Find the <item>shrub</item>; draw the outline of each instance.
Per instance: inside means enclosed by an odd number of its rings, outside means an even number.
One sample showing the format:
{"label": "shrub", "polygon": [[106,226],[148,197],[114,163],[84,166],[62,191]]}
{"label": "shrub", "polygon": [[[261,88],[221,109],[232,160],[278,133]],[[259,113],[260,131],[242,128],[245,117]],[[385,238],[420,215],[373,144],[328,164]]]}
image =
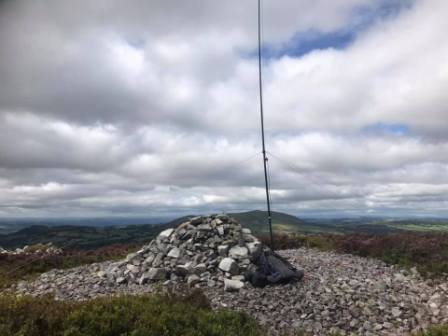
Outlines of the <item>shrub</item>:
{"label": "shrub", "polygon": [[428,329],[427,331],[416,333],[412,336],[448,336],[448,326],[436,326]]}
{"label": "shrub", "polygon": [[[448,275],[448,234],[432,233],[402,233],[377,235],[364,233],[356,233],[352,234],[339,235],[331,234],[311,235],[289,234],[274,234],[274,240],[275,248],[279,250],[286,249],[293,249],[303,247],[316,248],[324,251],[333,250],[342,253],[346,253],[358,255],[364,257],[371,257],[383,260],[389,264],[396,264],[408,268],[416,266],[421,274],[427,277],[443,277]],[[261,235],[259,238],[264,244],[269,245],[270,241],[269,235]]]}
{"label": "shrub", "polygon": [[430,276],[445,276],[448,272],[448,235],[444,234],[432,234],[405,233],[401,234],[378,235],[360,234],[352,234],[335,237],[335,249],[339,252],[356,254],[361,256],[378,258],[390,264],[397,264],[404,267],[409,267],[416,266],[423,275]]}
{"label": "shrub", "polygon": [[139,248],[134,244],[130,245],[113,245],[93,250],[69,250],[65,251],[61,254],[20,254],[16,255],[0,254],[0,290],[11,285],[19,280],[26,279],[30,279],[42,273],[55,268],[59,269],[63,269],[75,267],[82,265],[109,260],[113,260],[125,257],[129,253]]}
{"label": "shrub", "polygon": [[98,298],[85,302],[55,301],[50,297],[36,298],[28,297],[0,296],[0,335],[5,336],[98,336],[131,335],[135,336],[170,335],[224,336],[239,335],[258,336],[264,334],[255,321],[244,313],[227,310],[212,311],[204,295],[199,290],[183,295],[153,295],[131,296],[127,295],[114,297]]}

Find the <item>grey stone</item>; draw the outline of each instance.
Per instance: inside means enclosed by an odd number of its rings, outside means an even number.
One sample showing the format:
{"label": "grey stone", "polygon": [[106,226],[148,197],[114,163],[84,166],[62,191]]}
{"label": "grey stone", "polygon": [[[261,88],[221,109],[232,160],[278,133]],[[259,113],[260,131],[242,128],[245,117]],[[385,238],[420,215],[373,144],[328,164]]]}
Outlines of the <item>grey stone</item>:
{"label": "grey stone", "polygon": [[194,268],[194,272],[197,274],[201,274],[205,272],[207,268],[205,264],[203,263],[201,263],[197,265]]}
{"label": "grey stone", "polygon": [[175,273],[180,276],[185,276],[190,273],[192,272],[191,262],[187,264],[181,265],[177,265],[175,269]]}
{"label": "grey stone", "polygon": [[163,261],[163,254],[161,253],[159,253],[154,259],[152,263],[152,266],[155,267],[160,267],[158,266],[162,265]]}
{"label": "grey stone", "polygon": [[166,270],[163,268],[151,268],[145,273],[147,278],[150,280],[162,280],[166,279]]}
{"label": "grey stone", "polygon": [[209,224],[201,224],[197,226],[198,229],[204,231],[211,231],[212,229],[211,225]]}
{"label": "grey stone", "polygon": [[153,261],[154,261],[155,257],[156,256],[152,253],[151,252],[145,260],[144,260],[143,264],[147,266],[151,266]]}
{"label": "grey stone", "polygon": [[229,248],[229,246],[227,245],[219,245],[218,248],[218,254],[221,256],[227,256]]}
{"label": "grey stone", "polygon": [[201,224],[203,223],[203,219],[202,216],[196,216],[198,217],[194,217],[190,219],[190,224],[196,226],[196,225]]}
{"label": "grey stone", "polygon": [[199,276],[195,274],[190,274],[192,275],[189,275],[187,279],[187,283],[190,287],[193,286],[201,281]]}
{"label": "grey stone", "polygon": [[126,267],[130,272],[135,274],[139,272],[140,270],[140,268],[139,267],[132,264],[128,264]]}
{"label": "grey stone", "polygon": [[402,313],[400,309],[401,308],[395,307],[393,307],[391,311],[392,315],[395,317],[399,317]]}
{"label": "grey stone", "polygon": [[124,277],[119,277],[116,279],[116,283],[119,284],[121,284],[126,283],[126,278]]}

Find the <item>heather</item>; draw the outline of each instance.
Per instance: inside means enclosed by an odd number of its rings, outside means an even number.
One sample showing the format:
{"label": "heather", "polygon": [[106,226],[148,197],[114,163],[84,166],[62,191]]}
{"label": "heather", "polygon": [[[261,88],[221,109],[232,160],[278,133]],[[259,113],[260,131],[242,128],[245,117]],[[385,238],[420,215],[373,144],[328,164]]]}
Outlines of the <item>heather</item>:
{"label": "heather", "polygon": [[110,336],[120,335],[149,336],[163,335],[228,336],[239,335],[252,336],[263,335],[262,331],[255,321],[244,313],[227,310],[212,311],[207,300],[201,292],[196,290],[183,295],[172,295],[166,294],[131,296],[120,296],[95,299],[83,302],[57,301],[50,297],[34,298],[30,297],[0,296],[0,335],[5,336]]}
{"label": "heather", "polygon": [[30,279],[44,272],[54,269],[66,269],[82,265],[111,260],[116,260],[124,257],[129,253],[139,248],[136,244],[117,244],[90,250],[68,249],[59,254],[47,254],[43,253],[29,254],[18,254],[14,255],[4,254],[0,254],[0,289],[8,286],[20,280]]}
{"label": "heather", "polygon": [[[389,264],[394,264],[408,268],[416,267],[421,274],[428,277],[443,277],[448,275],[448,234],[434,233],[408,233],[374,234],[358,233],[354,234],[339,235],[325,234],[318,235],[282,234],[274,235],[274,243],[276,249],[291,249],[301,247],[315,248],[326,251],[331,250],[341,253],[347,253],[357,255],[364,257],[371,257],[379,259]],[[260,237],[262,242],[269,245],[270,241],[268,234]]]}

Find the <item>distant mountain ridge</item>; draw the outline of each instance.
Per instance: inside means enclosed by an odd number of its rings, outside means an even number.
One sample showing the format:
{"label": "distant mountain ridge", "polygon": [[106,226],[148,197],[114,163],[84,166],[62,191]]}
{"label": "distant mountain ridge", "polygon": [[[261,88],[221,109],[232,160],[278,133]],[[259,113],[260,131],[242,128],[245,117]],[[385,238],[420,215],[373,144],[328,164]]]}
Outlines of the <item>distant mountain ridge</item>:
{"label": "distant mountain ridge", "polygon": [[[88,226],[70,225],[34,225],[6,234],[0,234],[0,247],[11,249],[39,243],[52,243],[57,246],[75,248],[90,249],[113,244],[145,243],[151,240],[161,231],[167,228],[176,227],[195,215],[179,217],[164,224],[144,224],[120,226],[113,225],[105,227],[103,222],[99,227],[92,226],[90,221]],[[438,220],[406,220],[400,219],[396,220],[376,218],[369,218],[313,219],[302,219],[286,213],[274,211],[272,215],[273,229],[274,233],[323,234],[321,233],[339,234],[359,232],[381,234],[406,231],[433,232],[448,232],[448,221]],[[244,227],[251,229],[254,234],[265,234],[269,232],[266,211],[255,210],[246,212],[228,213],[233,217]]]}
{"label": "distant mountain ridge", "polygon": [[[6,248],[15,248],[40,243],[47,243],[51,242],[57,246],[67,246],[71,248],[80,248],[89,249],[113,244],[144,243],[151,240],[161,231],[167,228],[176,227],[194,215],[181,217],[163,224],[147,224],[120,226],[103,226],[98,227],[92,226],[68,225],[33,225],[19,230],[15,232],[4,234],[0,234],[0,246]],[[269,231],[267,223],[267,212],[256,210],[254,211],[228,214],[233,217],[245,227],[249,228],[255,233],[264,233]],[[303,221],[294,216],[285,213],[277,212],[272,212],[273,224],[275,230],[285,232],[295,232],[299,231],[301,227],[305,225]]]}

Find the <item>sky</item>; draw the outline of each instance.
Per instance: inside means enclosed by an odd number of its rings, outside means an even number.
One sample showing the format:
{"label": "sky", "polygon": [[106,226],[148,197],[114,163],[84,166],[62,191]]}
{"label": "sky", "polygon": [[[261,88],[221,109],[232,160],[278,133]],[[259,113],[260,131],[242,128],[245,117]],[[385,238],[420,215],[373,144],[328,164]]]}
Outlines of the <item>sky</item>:
{"label": "sky", "polygon": [[[240,211],[266,208],[261,150],[257,66],[257,4],[255,0],[240,1],[172,0],[159,1],[81,0],[0,0],[0,217],[174,216],[183,214]],[[273,209],[305,217],[388,216],[448,216],[448,46],[446,42],[448,2],[444,0],[263,0],[263,80],[267,151]]]}

